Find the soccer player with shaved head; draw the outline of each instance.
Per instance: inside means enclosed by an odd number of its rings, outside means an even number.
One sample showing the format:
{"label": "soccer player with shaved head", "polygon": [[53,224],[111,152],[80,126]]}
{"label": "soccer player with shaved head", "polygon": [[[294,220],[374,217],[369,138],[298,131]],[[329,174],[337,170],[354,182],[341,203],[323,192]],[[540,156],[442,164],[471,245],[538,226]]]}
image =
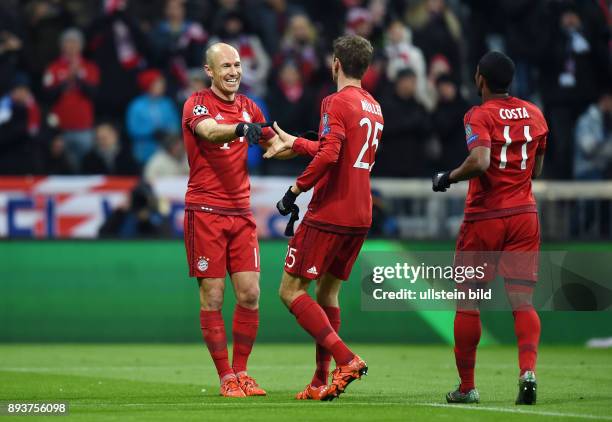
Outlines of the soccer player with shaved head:
{"label": "soccer player with shaved head", "polygon": [[[247,372],[247,362],[255,340],[259,323],[258,303],[260,291],[259,286],[260,258],[255,222],[250,209],[250,186],[247,168],[247,152],[249,145],[258,144],[265,149],[277,136],[274,131],[265,125],[263,113],[252,100],[238,93],[242,75],[241,63],[238,51],[230,45],[218,43],[209,47],[206,52],[204,70],[212,81],[212,88],[194,92],[186,101],[183,110],[182,130],[190,168],[185,204],[184,237],[190,276],[197,278],[200,296],[200,317],[202,333],[218,373],[221,385],[220,394],[227,397],[239,397],[265,395],[264,391]],[[221,311],[224,298],[225,278],[229,272],[237,302],[234,312],[232,329],[233,345],[232,365],[229,360],[225,327]],[[289,158],[290,153],[277,158]]]}
{"label": "soccer player with shaved head", "polygon": [[[508,95],[514,72],[514,62],[503,53],[492,51],[482,57],[476,70],[475,82],[483,104],[472,108],[465,114],[464,123],[468,156],[462,164],[454,170],[437,172],[433,177],[433,191],[444,192],[455,182],[470,180],[465,206],[464,219],[456,245],[455,266],[486,266],[486,277],[461,283],[460,289],[477,291],[498,274],[504,278],[508,299],[513,311],[515,332],[519,351],[519,391],[516,404],[536,404],[536,387],[535,368],[540,332],[540,320],[532,304],[532,297],[538,274],[538,254],[540,243],[540,233],[536,204],[532,191],[532,179],[541,175],[547,140],[548,126],[541,112],[533,103]],[[449,403],[475,403],[480,401],[474,378],[477,346],[482,335],[478,300],[458,300],[454,324],[456,366],[461,380],[459,387],[445,396]]]}

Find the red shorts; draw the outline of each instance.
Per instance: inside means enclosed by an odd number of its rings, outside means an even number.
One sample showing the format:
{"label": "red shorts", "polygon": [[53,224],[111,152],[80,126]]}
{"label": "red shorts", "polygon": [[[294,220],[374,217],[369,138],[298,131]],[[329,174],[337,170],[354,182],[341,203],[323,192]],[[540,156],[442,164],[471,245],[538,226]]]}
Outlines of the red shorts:
{"label": "red shorts", "polygon": [[190,277],[207,278],[224,278],[227,273],[232,274],[238,272],[251,271],[260,272],[259,251],[255,220],[252,215],[223,215],[186,209],[184,223],[184,236]]}
{"label": "red shorts", "polygon": [[540,240],[539,222],[537,213],[523,213],[504,217],[463,222],[457,241],[454,266],[474,267],[483,266],[484,277],[467,280],[472,282],[485,281],[491,281],[498,274],[507,279],[525,280],[534,282],[537,280]]}
{"label": "red shorts", "polygon": [[341,280],[347,280],[364,242],[367,234],[340,234],[321,230],[303,223],[299,225],[294,237],[289,242],[284,268],[287,273],[310,279],[319,279],[323,274],[328,273]]}

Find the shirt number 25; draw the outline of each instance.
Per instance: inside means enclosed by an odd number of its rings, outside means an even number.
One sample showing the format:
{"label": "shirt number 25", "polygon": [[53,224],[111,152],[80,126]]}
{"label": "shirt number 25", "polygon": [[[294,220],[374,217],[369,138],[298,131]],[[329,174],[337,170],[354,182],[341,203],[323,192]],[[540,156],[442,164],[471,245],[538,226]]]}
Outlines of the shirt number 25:
{"label": "shirt number 25", "polygon": [[355,162],[353,167],[360,169],[363,169],[371,171],[375,162],[370,163],[362,161],[367,151],[370,146],[373,148],[375,153],[377,149],[379,141],[379,133],[383,130],[383,126],[380,122],[375,122],[373,134],[372,133],[372,122],[369,118],[365,117],[359,121],[360,127],[367,126],[367,135],[365,141],[361,150]]}

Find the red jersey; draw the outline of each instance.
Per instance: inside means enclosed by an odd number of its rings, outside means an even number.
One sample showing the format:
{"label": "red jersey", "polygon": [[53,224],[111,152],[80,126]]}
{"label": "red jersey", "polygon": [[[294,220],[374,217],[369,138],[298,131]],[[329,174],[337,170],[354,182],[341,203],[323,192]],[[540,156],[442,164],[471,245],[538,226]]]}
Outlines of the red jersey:
{"label": "red jersey", "polygon": [[526,101],[513,97],[506,98],[490,100],[479,106],[475,106],[465,114],[464,121],[468,150],[481,146],[490,147],[490,165],[487,171],[479,177],[470,179],[465,208],[465,221],[512,215],[527,212],[537,212],[531,181],[536,155],[544,154],[548,131],[547,124],[540,110],[534,105]]}
{"label": "red jersey", "polygon": [[319,133],[320,142],[313,142],[298,138],[292,147],[297,153],[315,156],[297,181],[297,187],[305,192],[314,186],[314,193],[304,218],[304,223],[321,229],[338,233],[366,233],[371,226],[372,214],[372,202],[370,186],[370,173],[375,161],[375,155],[382,133],[384,122],[380,105],[366,90],[353,86],[347,86],[340,91],[325,98],[322,103]]}
{"label": "red jersey", "polygon": [[98,86],[100,77],[98,68],[95,63],[84,59],[80,59],[78,65],[78,74],[77,81],[69,81],[71,64],[66,59],[62,57],[50,64],[46,71],[43,80],[44,87],[50,89],[56,88],[63,84],[68,83],[68,87],[61,94],[57,100],[53,105],[52,110],[57,116],[59,120],[59,127],[64,130],[82,130],[91,129],[94,124],[94,107],[92,98],[84,93],[80,84],[83,82],[91,86]]}
{"label": "red jersey", "polygon": [[[190,169],[189,181],[185,199],[187,208],[197,209],[220,214],[250,214],[250,185],[247,166],[247,156],[248,144],[242,137],[223,144],[209,142],[196,136],[195,129],[198,123],[205,119],[213,118],[220,124],[234,124],[240,122],[265,122],[264,116],[256,104],[246,96],[237,94],[234,101],[221,100],[210,88],[193,93],[186,101],[183,108],[182,127],[185,146],[187,152]],[[275,134],[271,128],[263,128],[263,139],[270,140]]]}

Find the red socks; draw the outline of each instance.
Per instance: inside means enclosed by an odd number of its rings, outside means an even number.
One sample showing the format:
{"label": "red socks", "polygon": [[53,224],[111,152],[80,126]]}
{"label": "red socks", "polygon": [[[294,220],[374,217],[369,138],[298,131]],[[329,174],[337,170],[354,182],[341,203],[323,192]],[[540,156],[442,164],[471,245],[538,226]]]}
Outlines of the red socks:
{"label": "red socks", "polygon": [[[316,362],[317,368],[311,382],[311,386],[318,387],[327,384],[330,363],[332,356],[329,351],[317,343],[316,346]],[[340,308],[329,306],[322,306],[322,308],[329,320],[331,326],[336,333],[339,333],[340,323]]]}
{"label": "red socks", "polygon": [[250,354],[257,334],[259,323],[259,314],[258,309],[252,310],[241,306],[237,304],[235,308],[233,319],[233,328],[232,332],[233,338],[233,369],[236,374],[247,370],[247,362]]}
{"label": "red socks", "polygon": [[227,375],[234,373],[229,364],[226,335],[224,323],[221,311],[208,311],[200,310],[200,317],[201,327],[205,343],[206,343],[220,378],[221,379]]}
{"label": "red socks", "polygon": [[464,394],[475,387],[474,378],[474,374],[477,346],[479,342],[481,334],[480,312],[472,310],[456,311],[454,323],[455,352],[456,364],[461,381],[460,390]]}
{"label": "red socks", "polygon": [[541,326],[539,317],[533,306],[525,306],[519,308],[513,312],[515,331],[518,345],[520,374],[521,375],[526,371],[535,371],[537,352],[540,335]]}
{"label": "red socks", "polygon": [[327,316],[321,307],[306,293],[304,293],[295,299],[290,306],[290,310],[295,316],[300,326],[306,330],[315,340],[320,345],[329,351],[338,365],[344,365],[351,361],[355,355],[342,341],[331,325]]}

